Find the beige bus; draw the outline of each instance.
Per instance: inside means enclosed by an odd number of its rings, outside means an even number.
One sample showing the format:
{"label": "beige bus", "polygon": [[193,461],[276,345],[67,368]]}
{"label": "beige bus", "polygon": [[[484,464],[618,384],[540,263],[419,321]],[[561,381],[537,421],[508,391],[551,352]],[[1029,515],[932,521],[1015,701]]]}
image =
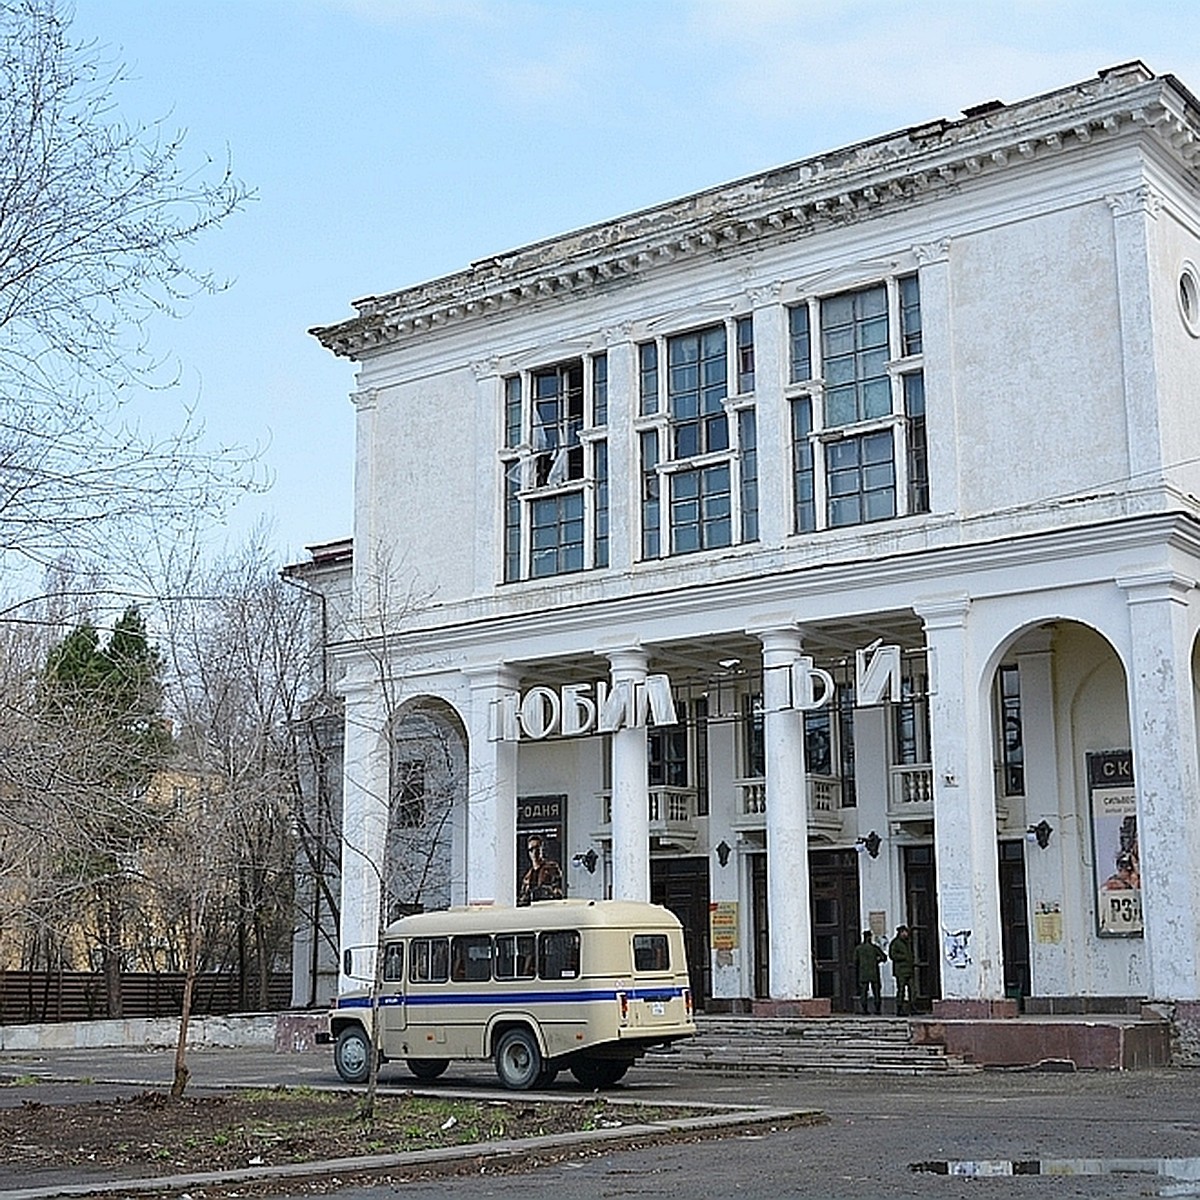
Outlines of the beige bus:
{"label": "beige bus", "polygon": [[[472,906],[403,917],[387,928],[382,945],[381,982],[375,1013],[380,1061],[403,1059],[417,1079],[436,1079],[453,1060],[492,1060],[501,1083],[516,1091],[547,1086],[563,1068],[589,1089],[614,1085],[647,1049],[696,1034],[681,924],[673,914],[661,906],[625,901],[553,900],[516,908]],[[367,1078],[370,1066],[373,988],[340,994],[329,1018],[336,1070],[344,1081],[358,1084]],[[344,951],[344,973],[353,978],[370,957],[362,951]]]}

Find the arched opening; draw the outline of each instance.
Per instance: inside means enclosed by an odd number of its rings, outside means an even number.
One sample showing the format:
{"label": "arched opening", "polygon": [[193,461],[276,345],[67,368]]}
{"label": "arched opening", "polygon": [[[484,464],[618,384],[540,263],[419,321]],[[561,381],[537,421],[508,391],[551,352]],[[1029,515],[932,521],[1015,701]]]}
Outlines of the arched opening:
{"label": "arched opening", "polygon": [[[1139,888],[1136,882],[1137,818],[1127,676],[1115,647],[1101,632],[1078,621],[1057,618],[1014,632],[992,656],[990,681],[992,756],[998,847],[998,877],[1005,990],[1011,998],[1052,997],[1065,1008],[1092,1003],[1089,997],[1138,995],[1144,984]],[[1129,881],[1122,892],[1124,918],[1117,920],[1107,909],[1122,862]]]}
{"label": "arched opening", "polygon": [[423,699],[407,705],[392,722],[388,731],[389,753],[388,817],[382,871],[385,894],[384,911],[388,920],[414,912],[448,907],[454,900],[462,821],[467,791],[466,731],[456,713],[441,700]]}

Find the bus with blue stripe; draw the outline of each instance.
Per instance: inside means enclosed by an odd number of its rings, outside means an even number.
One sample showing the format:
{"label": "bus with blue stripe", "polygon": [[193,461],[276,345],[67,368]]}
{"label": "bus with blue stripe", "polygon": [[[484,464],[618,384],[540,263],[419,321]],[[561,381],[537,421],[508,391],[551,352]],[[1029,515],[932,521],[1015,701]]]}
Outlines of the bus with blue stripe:
{"label": "bus with blue stripe", "polygon": [[428,1081],[441,1075],[452,1061],[492,1061],[501,1083],[515,1091],[547,1086],[565,1069],[588,1089],[614,1085],[646,1050],[696,1034],[682,928],[678,919],[662,906],[629,901],[548,900],[521,907],[470,906],[406,916],[386,927],[378,959],[365,949],[344,951],[344,974],[358,978],[377,967],[378,984],[340,994],[329,1018],[336,1070],[345,1082],[360,1083],[368,1079],[373,1045],[381,1063],[403,1060],[415,1077]]}

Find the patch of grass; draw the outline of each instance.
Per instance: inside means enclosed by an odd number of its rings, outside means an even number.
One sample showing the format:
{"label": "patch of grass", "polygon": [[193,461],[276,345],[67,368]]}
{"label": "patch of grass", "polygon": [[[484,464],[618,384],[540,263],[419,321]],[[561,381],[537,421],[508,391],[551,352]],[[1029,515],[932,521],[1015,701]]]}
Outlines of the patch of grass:
{"label": "patch of grass", "polygon": [[7,1087],[19,1087],[32,1086],[42,1082],[39,1076],[27,1073],[17,1076],[0,1079],[0,1086]]}

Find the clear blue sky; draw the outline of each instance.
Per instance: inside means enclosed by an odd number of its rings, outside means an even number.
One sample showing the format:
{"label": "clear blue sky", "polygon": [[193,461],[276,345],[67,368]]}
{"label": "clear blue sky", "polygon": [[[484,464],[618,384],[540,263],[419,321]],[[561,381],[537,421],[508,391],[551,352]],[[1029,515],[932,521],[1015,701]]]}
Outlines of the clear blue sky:
{"label": "clear blue sky", "polygon": [[256,201],[198,247],[195,260],[234,280],[230,290],[195,302],[186,320],[154,329],[156,347],[182,364],[182,385],[171,394],[143,398],[159,410],[194,402],[213,444],[259,445],[274,481],[269,493],[240,502],[225,535],[235,543],[262,517],[272,521],[280,561],[300,556],[303,546],[351,533],[353,459],[352,366],[323,352],[305,330],[351,315],[350,300],[422,281],[516,246],[989,100],[1012,101],[1089,77],[1101,68],[1137,57],[1200,92],[1200,2],[1152,2],[823,0],[75,0],[74,35],[100,43],[132,76],[116,95],[124,116],[187,130],[191,161],[230,154],[236,173],[258,192]]}

